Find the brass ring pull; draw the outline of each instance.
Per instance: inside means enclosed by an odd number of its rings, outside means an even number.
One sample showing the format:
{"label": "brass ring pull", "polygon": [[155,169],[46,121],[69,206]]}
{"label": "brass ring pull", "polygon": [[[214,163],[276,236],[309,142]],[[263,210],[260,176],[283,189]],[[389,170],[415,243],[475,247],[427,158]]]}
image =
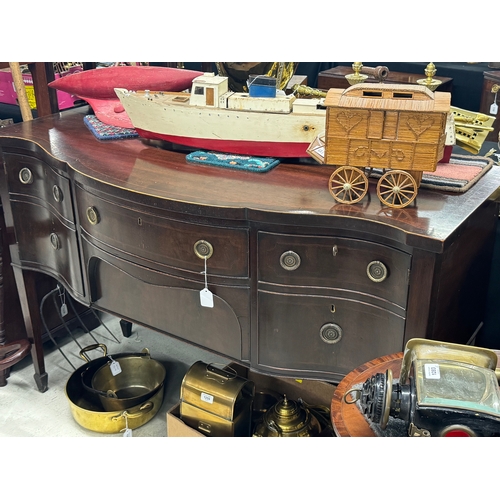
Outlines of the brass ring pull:
{"label": "brass ring pull", "polygon": [[91,206],[92,207],[88,207],[86,211],[87,219],[91,225],[95,225],[99,223],[100,222],[100,218],[99,213],[95,207]]}
{"label": "brass ring pull", "polygon": [[201,259],[209,259],[213,254],[213,247],[208,241],[204,240],[199,240],[194,244],[193,248],[194,248],[195,255]]}
{"label": "brass ring pull", "polygon": [[60,248],[60,240],[57,234],[55,233],[51,233],[50,236],[50,242],[55,251],[56,250]]}
{"label": "brass ring pull", "polygon": [[371,281],[378,283],[384,281],[388,275],[388,271],[386,266],[382,262],[378,261],[373,261],[368,264],[366,271],[368,276]]}
{"label": "brass ring pull", "polygon": [[20,170],[19,175],[19,179],[22,184],[31,184],[33,181],[33,175],[30,169],[26,167],[25,167]]}
{"label": "brass ring pull", "polygon": [[320,332],[320,336],[321,340],[328,344],[334,344],[340,342],[343,334],[342,329],[339,324],[333,323],[326,323],[321,327]]}
{"label": "brass ring pull", "polygon": [[288,271],[294,271],[299,267],[301,263],[301,259],[299,255],[295,252],[291,251],[285,251],[280,257],[280,264],[282,268]]}
{"label": "brass ring pull", "polygon": [[57,202],[61,202],[63,198],[63,194],[61,189],[56,185],[54,185],[52,191],[54,200]]}

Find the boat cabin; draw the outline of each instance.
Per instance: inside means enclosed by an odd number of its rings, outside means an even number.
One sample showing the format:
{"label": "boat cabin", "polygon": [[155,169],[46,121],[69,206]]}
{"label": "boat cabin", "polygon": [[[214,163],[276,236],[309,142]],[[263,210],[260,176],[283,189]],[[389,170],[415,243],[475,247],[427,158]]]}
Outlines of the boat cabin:
{"label": "boat cabin", "polygon": [[248,93],[233,92],[228,90],[228,78],[210,73],[207,73],[194,79],[192,85],[190,99],[190,105],[194,106],[209,107],[247,111],[278,113],[290,113],[293,108],[293,104],[297,98],[293,95],[283,95],[279,94],[274,97],[253,97]]}
{"label": "boat cabin", "polygon": [[190,101],[190,105],[201,106],[205,106],[220,107],[219,100],[224,94],[228,93],[228,78],[216,75],[213,73],[205,73],[204,75],[194,78],[192,83]]}

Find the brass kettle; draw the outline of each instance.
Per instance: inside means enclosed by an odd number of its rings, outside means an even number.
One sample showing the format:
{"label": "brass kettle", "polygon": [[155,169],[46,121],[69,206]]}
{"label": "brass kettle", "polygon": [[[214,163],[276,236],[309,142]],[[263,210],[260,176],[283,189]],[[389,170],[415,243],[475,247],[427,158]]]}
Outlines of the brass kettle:
{"label": "brass kettle", "polygon": [[297,402],[289,399],[284,395],[283,399],[274,405],[263,415],[262,419],[256,426],[253,435],[255,437],[311,437],[318,436],[321,431],[321,426],[317,418],[311,412],[301,400]]}

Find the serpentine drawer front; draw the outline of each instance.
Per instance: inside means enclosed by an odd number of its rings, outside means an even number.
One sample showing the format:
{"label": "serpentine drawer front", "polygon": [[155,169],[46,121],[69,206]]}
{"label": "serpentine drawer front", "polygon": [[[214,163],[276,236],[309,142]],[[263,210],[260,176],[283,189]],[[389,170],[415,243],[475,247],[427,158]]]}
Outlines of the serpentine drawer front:
{"label": "serpentine drawer front", "polygon": [[284,294],[259,291],[259,313],[257,358],[260,369],[264,367],[278,368],[295,374],[302,373],[304,377],[315,377],[338,382],[354,367],[364,363],[374,352],[381,355],[391,352],[398,352],[402,349],[405,323],[405,318],[395,313],[379,307],[365,303],[353,297],[346,299],[333,294]]}
{"label": "serpentine drawer front", "polygon": [[167,216],[171,214],[153,214],[131,204],[124,206],[123,199],[119,202],[102,198],[77,187],[76,194],[80,224],[82,229],[97,246],[107,245],[127,254],[144,259],[150,267],[157,263],[181,270],[199,273],[204,271],[204,261],[206,256],[208,274],[239,278],[247,278],[249,274],[248,267],[248,233],[246,229],[238,229],[178,221]]}
{"label": "serpentine drawer front", "polygon": [[60,218],[68,224],[75,222],[69,180],[41,160],[29,156],[13,154],[5,154],[4,156],[9,165],[9,169],[7,173],[9,188],[12,195],[19,195],[18,198],[25,197],[26,201],[43,205],[59,215]]}
{"label": "serpentine drawer front", "polygon": [[13,168],[8,170],[12,215],[15,223],[16,239],[19,245],[20,264],[28,268],[44,271],[58,278],[67,288],[72,290],[76,295],[83,296],[84,292],[82,276],[80,268],[78,246],[72,206],[69,180],[63,177],[56,171],[40,160],[27,156],[11,154],[6,156]]}
{"label": "serpentine drawer front", "polygon": [[286,286],[317,287],[350,290],[372,295],[406,308],[409,272],[411,263],[411,255],[384,245],[352,238],[305,236],[300,236],[262,232],[258,232],[259,279],[260,284],[268,283]]}

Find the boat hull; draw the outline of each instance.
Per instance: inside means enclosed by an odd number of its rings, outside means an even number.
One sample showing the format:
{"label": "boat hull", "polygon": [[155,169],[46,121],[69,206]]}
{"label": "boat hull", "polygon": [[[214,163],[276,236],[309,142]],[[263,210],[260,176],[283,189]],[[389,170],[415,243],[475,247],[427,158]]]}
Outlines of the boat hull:
{"label": "boat hull", "polygon": [[194,150],[207,150],[242,155],[272,157],[292,158],[309,157],[306,151],[310,144],[306,143],[279,142],[263,141],[257,142],[253,141],[235,140],[211,139],[195,137],[182,137],[154,132],[136,128],[137,133],[143,138],[153,140],[161,140],[187,147]]}
{"label": "boat hull", "polygon": [[322,112],[300,113],[266,113],[236,109],[196,106],[187,103],[179,104],[174,100],[187,99],[186,94],[159,95],[130,92],[120,89],[115,89],[120,100],[139,135],[147,139],[157,139],[184,146],[193,149],[209,150],[244,155],[292,158],[309,157],[307,150],[315,136],[324,129],[326,113]]}

